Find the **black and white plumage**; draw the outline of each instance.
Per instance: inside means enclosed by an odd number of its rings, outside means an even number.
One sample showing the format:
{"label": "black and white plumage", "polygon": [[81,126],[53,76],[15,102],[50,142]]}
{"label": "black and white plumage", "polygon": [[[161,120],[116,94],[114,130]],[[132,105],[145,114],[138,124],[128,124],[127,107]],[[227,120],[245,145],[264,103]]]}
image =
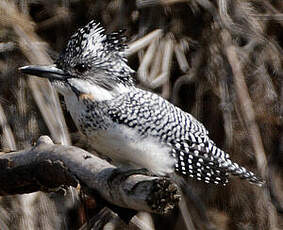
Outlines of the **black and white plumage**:
{"label": "black and white plumage", "polygon": [[173,174],[177,174],[185,178],[191,177],[208,183],[221,184],[226,184],[230,174],[238,176],[260,186],[263,182],[251,172],[231,161],[229,155],[218,148],[210,138],[204,126],[191,115],[181,110],[159,96],[150,92],[135,87],[132,76],[134,72],[128,65],[124,53],[125,45],[123,45],[124,38],[119,32],[105,35],[103,29],[97,23],[91,22],[71,37],[67,45],[54,66],[49,67],[29,66],[20,68],[22,72],[49,78],[52,83],[59,92],[64,95],[67,107],[78,128],[91,139],[97,151],[109,157],[117,164],[130,165],[136,168],[145,168],[157,175],[167,176]]}

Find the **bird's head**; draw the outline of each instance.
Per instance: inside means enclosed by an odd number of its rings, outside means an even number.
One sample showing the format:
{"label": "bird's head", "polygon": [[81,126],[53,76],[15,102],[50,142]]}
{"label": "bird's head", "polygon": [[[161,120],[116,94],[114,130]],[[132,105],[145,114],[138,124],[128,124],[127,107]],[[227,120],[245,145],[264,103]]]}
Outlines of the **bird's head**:
{"label": "bird's head", "polygon": [[110,98],[120,91],[122,89],[126,89],[134,85],[133,78],[134,71],[129,67],[124,53],[126,46],[124,43],[125,38],[122,31],[117,32],[106,35],[103,28],[98,24],[92,21],[72,35],[66,46],[54,65],[46,66],[29,66],[21,67],[20,70],[25,73],[41,77],[48,78],[58,91],[66,96],[70,93],[74,93],[78,95],[83,94],[94,94],[93,96],[102,100]]}

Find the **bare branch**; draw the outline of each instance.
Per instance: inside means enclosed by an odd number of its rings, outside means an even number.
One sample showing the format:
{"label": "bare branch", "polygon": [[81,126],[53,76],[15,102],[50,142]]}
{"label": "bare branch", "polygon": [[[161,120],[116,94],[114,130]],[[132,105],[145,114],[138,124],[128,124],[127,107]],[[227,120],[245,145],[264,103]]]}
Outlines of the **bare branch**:
{"label": "bare branch", "polygon": [[72,146],[66,146],[53,144],[50,138],[45,135],[39,138],[36,146],[30,149],[0,155],[0,195],[6,195],[20,193],[27,193],[40,190],[47,191],[53,190],[61,187],[68,186],[76,187],[80,185],[84,191],[90,194],[97,194],[110,203],[125,208],[163,214],[170,212],[178,203],[180,196],[176,185],[166,178],[161,178],[139,174],[133,174],[132,171],[121,171],[106,161],[99,158],[79,148]]}

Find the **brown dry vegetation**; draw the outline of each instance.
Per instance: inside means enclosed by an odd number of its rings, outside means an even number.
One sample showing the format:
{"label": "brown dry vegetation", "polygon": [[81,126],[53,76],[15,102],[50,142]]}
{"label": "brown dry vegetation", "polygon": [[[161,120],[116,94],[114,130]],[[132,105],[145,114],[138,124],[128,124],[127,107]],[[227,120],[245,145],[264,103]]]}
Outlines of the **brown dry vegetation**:
{"label": "brown dry vegetation", "polygon": [[[6,151],[25,148],[33,143],[40,135],[49,134],[55,142],[78,145],[90,151],[87,141],[80,137],[64,107],[64,102],[54,94],[48,83],[44,81],[23,77],[18,71],[18,67],[30,64],[49,64],[56,58],[69,36],[79,27],[94,19],[106,27],[108,32],[126,28],[130,48],[128,52],[130,66],[137,71],[137,81],[139,86],[160,94],[184,110],[189,112],[203,122],[210,132],[211,137],[219,147],[230,153],[232,159],[263,176],[267,182],[267,187],[262,189],[235,178],[225,187],[203,184],[192,181],[191,188],[203,204],[204,209],[200,209],[198,204],[192,202],[189,214],[194,224],[194,229],[255,229],[283,229],[282,213],[283,209],[283,139],[282,131],[283,95],[282,49],[283,45],[283,2],[279,0],[268,1],[264,0],[138,0],[134,1],[118,0],[69,0],[55,1],[33,0],[0,0],[0,130],[1,134],[0,147]],[[86,218],[86,213],[90,217],[100,210],[93,204],[87,203],[88,212],[84,211],[83,205],[74,205],[71,196],[39,193],[35,195],[4,197],[0,198],[0,229],[77,229]],[[155,229],[184,229],[183,222],[176,212],[168,217],[153,216]],[[152,220],[145,214],[139,214],[142,221],[149,226]],[[58,100],[62,105],[64,117],[58,104]],[[117,219],[111,224],[116,225],[120,223]],[[131,226],[136,229],[139,222]]]}

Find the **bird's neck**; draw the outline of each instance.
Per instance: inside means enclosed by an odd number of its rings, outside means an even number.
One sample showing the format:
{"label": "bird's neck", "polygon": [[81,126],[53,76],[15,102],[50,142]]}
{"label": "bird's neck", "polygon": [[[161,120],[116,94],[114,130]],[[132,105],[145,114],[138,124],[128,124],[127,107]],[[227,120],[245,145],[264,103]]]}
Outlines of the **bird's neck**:
{"label": "bird's neck", "polygon": [[112,88],[114,89],[109,90],[104,88],[100,86],[94,86],[90,87],[89,91],[83,92],[80,95],[80,99],[84,99],[85,97],[89,97],[94,101],[99,102],[108,100],[112,100],[118,97],[119,95],[124,94],[129,92],[132,86],[125,86],[121,84],[117,84],[117,85]]}
{"label": "bird's neck", "polygon": [[129,92],[133,86],[129,86],[122,84],[118,84],[114,85],[111,89],[106,88],[102,86],[94,84],[81,80],[73,79],[75,80],[70,80],[70,84],[72,85],[73,89],[69,88],[69,90],[61,92],[61,91],[57,89],[59,92],[63,94],[65,98],[74,98],[74,95],[77,99],[76,103],[85,99],[89,99],[95,102],[99,102],[103,101],[112,100],[118,96],[125,93]]}

